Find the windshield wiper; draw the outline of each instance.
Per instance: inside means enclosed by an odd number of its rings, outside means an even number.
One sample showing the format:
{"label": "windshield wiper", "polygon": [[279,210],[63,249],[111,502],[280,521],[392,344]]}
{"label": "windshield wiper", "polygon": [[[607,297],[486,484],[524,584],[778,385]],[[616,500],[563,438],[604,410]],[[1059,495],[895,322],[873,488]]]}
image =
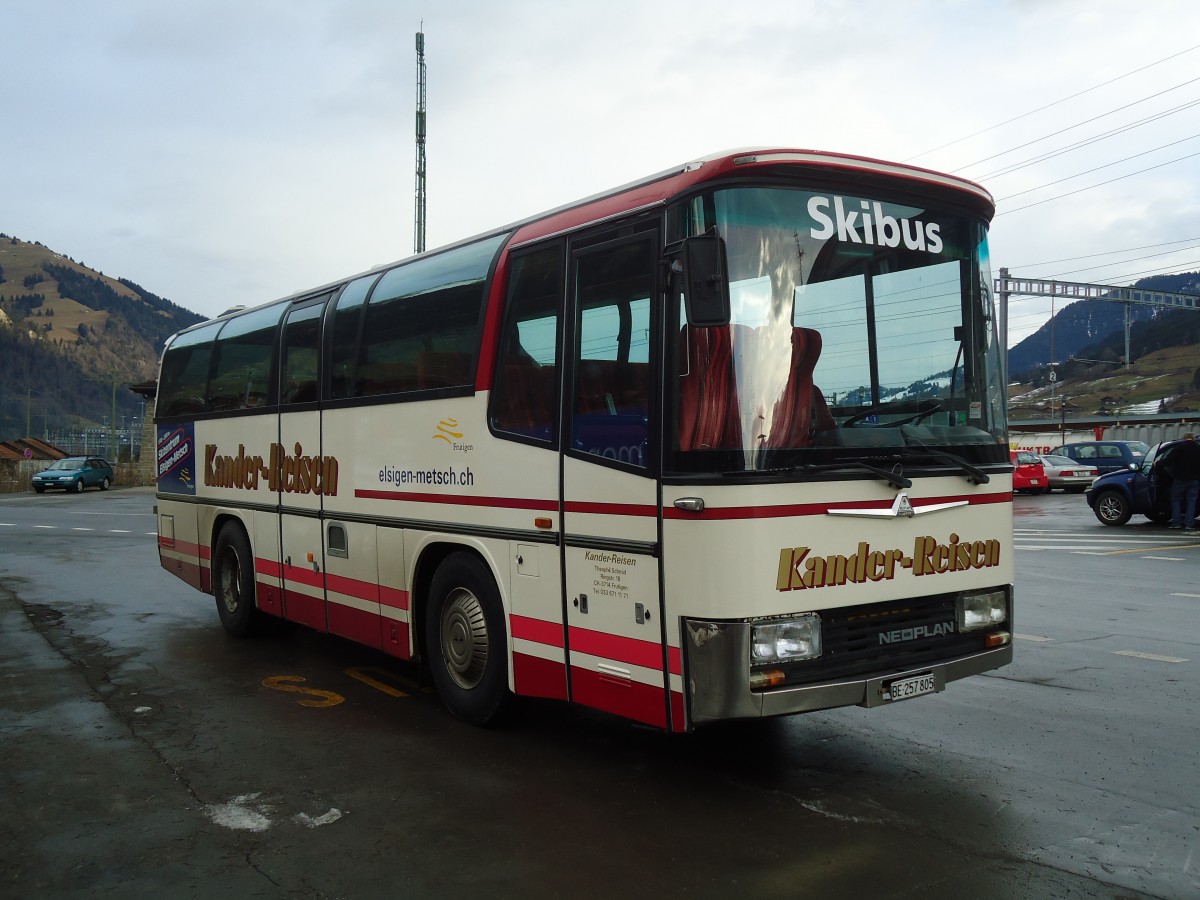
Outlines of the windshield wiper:
{"label": "windshield wiper", "polygon": [[969,482],[976,484],[987,484],[990,480],[990,475],[958,455],[945,451],[923,446],[919,448],[913,447],[902,448],[904,457],[927,456],[937,460],[950,463],[962,469]]}
{"label": "windshield wiper", "polygon": [[859,460],[847,460],[842,462],[815,464],[803,464],[792,466],[775,468],[728,471],[722,473],[724,477],[739,478],[746,478],[766,475],[828,472],[856,468],[868,471],[897,488],[910,488],[913,482],[905,476],[880,468]]}

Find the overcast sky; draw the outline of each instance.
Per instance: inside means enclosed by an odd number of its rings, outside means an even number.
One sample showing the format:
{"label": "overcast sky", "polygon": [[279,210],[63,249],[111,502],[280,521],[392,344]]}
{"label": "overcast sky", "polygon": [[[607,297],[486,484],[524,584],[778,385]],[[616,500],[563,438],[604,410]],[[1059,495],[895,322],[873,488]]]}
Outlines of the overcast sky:
{"label": "overcast sky", "polygon": [[[963,0],[785,0],[656,2],[652,0],[437,0],[327,0],[0,0],[4,127],[0,131],[0,232],[38,242],[111,276],[125,277],[200,314],[214,315],[234,304],[253,305],[408,256],[413,251],[416,73],[414,35],[424,23],[428,72],[428,245],[430,249],[717,151],[759,145],[832,150],[916,163],[977,179],[1000,200],[992,232],[992,264],[1025,276],[1124,284],[1150,273],[1200,270],[1200,4],[1183,0]],[[1013,303],[1010,344],[1036,328],[1049,315],[1048,301]],[[1005,173],[1006,169],[1085,141],[1088,145]]]}

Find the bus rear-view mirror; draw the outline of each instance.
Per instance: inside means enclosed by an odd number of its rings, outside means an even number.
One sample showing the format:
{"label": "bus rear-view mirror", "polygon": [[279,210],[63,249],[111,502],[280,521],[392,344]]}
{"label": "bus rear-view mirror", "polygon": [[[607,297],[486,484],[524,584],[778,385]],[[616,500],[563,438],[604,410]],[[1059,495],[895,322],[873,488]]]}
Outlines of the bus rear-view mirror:
{"label": "bus rear-view mirror", "polygon": [[730,320],[730,292],[726,269],[726,258],[724,241],[714,232],[687,239],[684,244],[685,307],[688,321],[692,326],[711,327],[727,325]]}

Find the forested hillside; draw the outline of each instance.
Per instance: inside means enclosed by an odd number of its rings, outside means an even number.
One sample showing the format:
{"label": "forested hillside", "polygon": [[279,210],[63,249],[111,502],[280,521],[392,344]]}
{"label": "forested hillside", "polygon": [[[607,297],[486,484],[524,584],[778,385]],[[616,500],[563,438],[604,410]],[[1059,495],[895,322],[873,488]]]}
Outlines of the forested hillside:
{"label": "forested hillside", "polygon": [[0,439],[42,434],[46,428],[98,426],[112,411],[113,384],[117,384],[117,416],[133,416],[139,412],[139,399],[126,385],[153,380],[158,357],[168,335],[203,318],[122,278],[110,278],[42,245],[0,234]]}

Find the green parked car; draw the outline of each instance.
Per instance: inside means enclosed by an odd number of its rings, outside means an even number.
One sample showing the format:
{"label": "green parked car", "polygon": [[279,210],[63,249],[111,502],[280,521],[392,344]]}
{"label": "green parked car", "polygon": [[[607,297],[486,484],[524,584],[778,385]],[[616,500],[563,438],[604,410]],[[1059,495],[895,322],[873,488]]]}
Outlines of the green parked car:
{"label": "green parked car", "polygon": [[78,493],[90,486],[96,486],[105,491],[115,480],[112,466],[100,457],[67,457],[54,462],[46,469],[34,475],[32,482],[34,490],[38,493],[42,493],[48,488],[61,488]]}

